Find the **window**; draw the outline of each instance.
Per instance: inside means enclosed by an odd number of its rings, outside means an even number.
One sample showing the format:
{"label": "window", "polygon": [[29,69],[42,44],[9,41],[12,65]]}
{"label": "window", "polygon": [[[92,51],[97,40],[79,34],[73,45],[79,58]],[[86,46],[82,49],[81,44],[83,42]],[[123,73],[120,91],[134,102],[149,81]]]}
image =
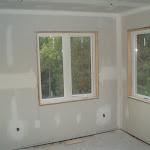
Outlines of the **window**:
{"label": "window", "polygon": [[128,72],[128,90],[129,96],[133,97],[140,100],[150,102],[150,28],[143,28],[145,29],[134,30],[128,31]]}
{"label": "window", "polygon": [[83,100],[90,99],[94,99],[98,98],[98,70],[97,37],[97,33],[73,33],[69,32],[63,33],[50,33],[52,32],[47,33],[37,32],[37,43],[38,65],[39,87],[39,97],[41,105],[47,104],[51,104],[65,102]]}

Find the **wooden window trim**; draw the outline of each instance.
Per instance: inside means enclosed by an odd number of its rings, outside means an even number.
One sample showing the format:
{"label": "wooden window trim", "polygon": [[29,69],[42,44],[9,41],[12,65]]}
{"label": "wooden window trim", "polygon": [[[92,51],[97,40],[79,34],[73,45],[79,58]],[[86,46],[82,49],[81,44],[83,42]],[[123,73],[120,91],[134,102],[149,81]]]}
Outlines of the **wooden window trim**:
{"label": "wooden window trim", "polygon": [[[99,68],[98,59],[98,33],[96,32],[52,32],[44,31],[46,32],[40,31],[38,32],[36,32],[36,43],[37,57],[37,61],[38,77],[38,89],[39,105],[42,106],[47,105],[58,104],[62,103],[75,102],[79,101],[90,100],[99,99],[99,80],[98,71],[99,73],[98,68]],[[87,33],[94,34],[95,40],[95,81],[94,79],[95,85],[95,93],[96,93],[94,97],[84,98],[83,96],[81,99],[67,100],[61,102],[51,103],[45,103],[47,104],[40,102],[42,101],[41,90],[40,72],[40,60],[39,62],[40,57],[39,57],[40,55],[38,49],[38,34],[41,33]]]}
{"label": "wooden window trim", "polygon": [[150,101],[143,98],[140,98],[133,95],[133,90],[132,92],[133,86],[133,78],[132,80],[133,76],[133,60],[132,62],[133,56],[133,52],[132,48],[133,48],[132,42],[133,44],[132,33],[133,33],[137,31],[141,31],[150,30],[150,27],[143,27],[145,28],[140,28],[128,30],[127,33],[127,41],[128,45],[127,43],[128,47],[127,45],[128,49],[128,98],[129,98],[142,102],[150,104]]}

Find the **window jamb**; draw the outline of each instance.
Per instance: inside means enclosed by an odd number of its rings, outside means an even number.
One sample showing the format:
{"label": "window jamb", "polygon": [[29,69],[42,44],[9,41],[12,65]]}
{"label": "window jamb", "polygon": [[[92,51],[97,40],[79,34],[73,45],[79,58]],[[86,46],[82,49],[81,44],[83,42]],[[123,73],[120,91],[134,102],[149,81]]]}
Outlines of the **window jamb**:
{"label": "window jamb", "polygon": [[[147,96],[140,94],[137,93],[137,65],[137,37],[138,34],[143,34],[150,33],[150,27],[146,28],[140,29],[129,30],[128,32],[128,97],[134,99],[138,100],[143,102],[150,103],[150,97],[148,96]],[[132,76],[131,80],[129,76],[130,73],[130,71],[132,75],[131,78]],[[129,66],[132,66],[132,71],[131,71]],[[131,90],[130,86],[132,86],[132,92],[129,91]],[[132,60],[131,62],[129,61],[131,58]],[[131,81],[132,85],[130,83]],[[129,41],[130,40],[132,41]],[[132,65],[131,63],[132,62]]]}
{"label": "window jamb", "polygon": [[[77,101],[79,100],[94,99],[98,98],[98,94],[97,91],[98,85],[96,85],[96,73],[98,77],[98,72],[96,72],[96,62],[95,60],[97,59],[96,52],[96,47],[97,39],[94,37],[96,37],[96,33],[95,32],[87,33],[67,33],[66,31],[66,34],[59,32],[61,33],[53,33],[49,32],[49,33],[42,32],[38,32],[36,33],[37,37],[37,47],[38,71],[39,93],[40,105],[51,104],[66,102]],[[59,97],[48,99],[42,99],[41,80],[40,61],[40,57],[39,50],[40,52],[39,43],[39,37],[48,37],[50,36],[61,36],[62,38],[63,59],[63,70],[64,86],[64,97]],[[68,95],[67,93],[69,92],[71,94],[72,94],[72,80],[71,78],[70,82],[71,80],[71,84],[66,81],[65,76],[66,76],[65,73],[70,70],[70,74],[71,73],[71,49],[66,47],[66,45],[69,47],[70,47],[70,37],[79,37],[83,37],[81,36],[86,37],[86,36],[90,37],[91,43],[91,79],[92,85],[91,83],[92,93],[88,94],[79,94],[78,98],[74,95]],[[65,64],[68,61],[70,61],[70,65],[70,69],[67,69],[65,65]],[[68,36],[68,41],[66,40],[67,43],[69,40],[69,44],[64,44],[65,34],[67,38]],[[64,58],[67,53],[70,55],[66,61],[66,62],[64,60],[65,60]],[[69,88],[67,90],[67,87],[71,87]],[[63,49],[67,48],[66,49],[66,51]],[[68,59],[70,58],[70,60]],[[94,43],[95,41],[95,44]],[[98,68],[97,69],[98,71]],[[65,92],[66,90],[66,93]]]}

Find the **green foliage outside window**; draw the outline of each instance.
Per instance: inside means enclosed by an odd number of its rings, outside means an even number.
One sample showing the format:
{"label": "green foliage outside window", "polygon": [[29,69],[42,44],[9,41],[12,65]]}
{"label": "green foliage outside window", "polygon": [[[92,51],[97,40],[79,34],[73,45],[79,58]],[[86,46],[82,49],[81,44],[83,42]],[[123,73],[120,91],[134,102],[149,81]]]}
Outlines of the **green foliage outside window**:
{"label": "green foliage outside window", "polygon": [[42,98],[61,97],[64,95],[63,78],[63,67],[62,48],[62,38],[60,37],[40,37],[39,41],[40,49],[40,59],[41,77],[42,94]]}
{"label": "green foliage outside window", "polygon": [[141,34],[137,35],[137,93],[142,95],[149,96],[150,96],[150,33],[146,34]]}
{"label": "green foliage outside window", "polygon": [[[39,39],[40,55],[40,59],[41,77],[42,97],[42,98],[46,98],[63,97],[64,95],[63,64],[62,40],[62,37],[40,37]],[[75,94],[80,94],[91,93],[91,54],[90,50],[91,48],[90,37],[71,37],[70,39],[71,51],[71,57],[72,77],[72,93]]]}
{"label": "green foliage outside window", "polygon": [[91,56],[90,49],[91,44],[90,41],[90,37],[71,37],[71,55],[72,73],[72,90],[73,94],[84,94],[91,93]]}

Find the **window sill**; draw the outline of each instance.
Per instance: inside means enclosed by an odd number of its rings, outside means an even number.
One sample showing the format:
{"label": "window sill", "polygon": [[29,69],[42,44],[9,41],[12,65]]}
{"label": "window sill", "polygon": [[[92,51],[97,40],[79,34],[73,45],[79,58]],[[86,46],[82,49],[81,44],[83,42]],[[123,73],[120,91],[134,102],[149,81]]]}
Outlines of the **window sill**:
{"label": "window sill", "polygon": [[139,101],[150,104],[150,100],[143,99],[138,97],[130,96],[127,97],[138,101]]}
{"label": "window sill", "polygon": [[53,102],[47,101],[49,102],[42,102],[41,100],[40,105],[40,106],[49,105],[55,104],[66,103],[75,102],[88,100],[92,100],[99,99],[99,97],[90,97],[88,98],[77,99],[69,100],[65,100],[57,102],[51,101]]}

